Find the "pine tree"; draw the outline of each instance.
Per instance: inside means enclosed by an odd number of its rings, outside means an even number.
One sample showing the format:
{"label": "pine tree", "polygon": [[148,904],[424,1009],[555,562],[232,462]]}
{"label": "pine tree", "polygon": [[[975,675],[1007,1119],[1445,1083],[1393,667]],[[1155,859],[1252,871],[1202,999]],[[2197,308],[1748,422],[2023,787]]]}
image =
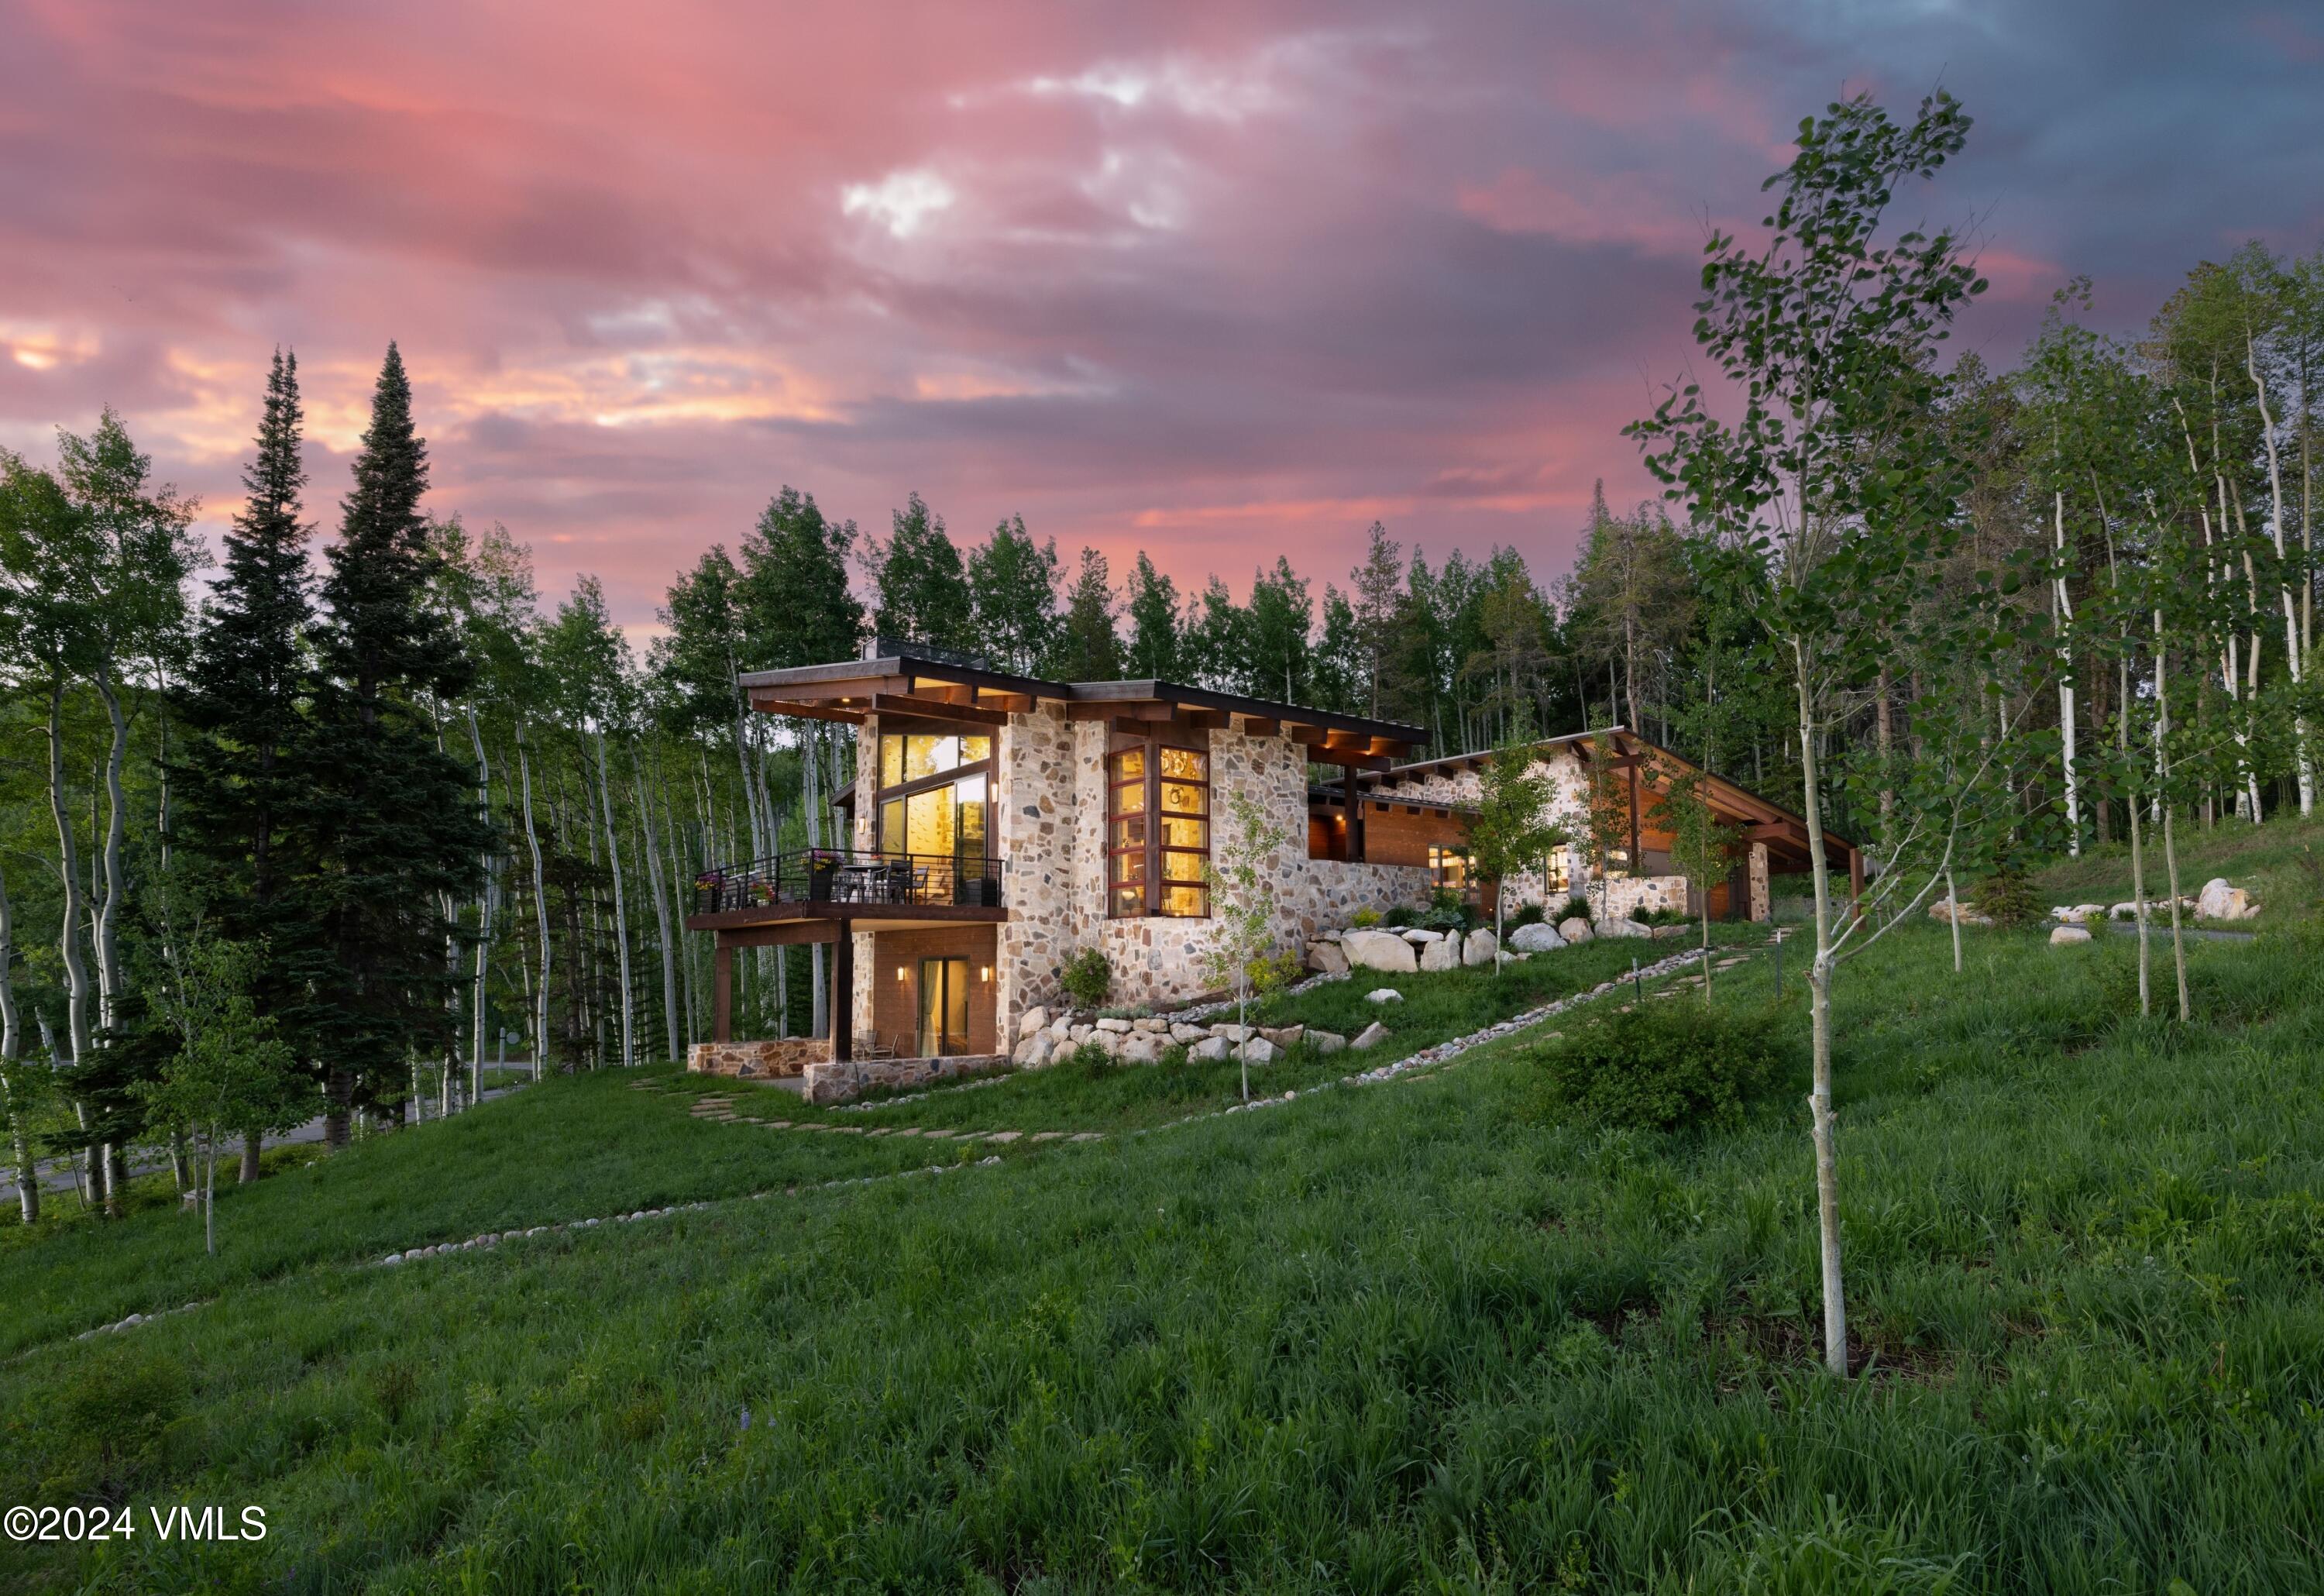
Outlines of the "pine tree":
{"label": "pine tree", "polygon": [[1060,571],[1054,540],[1037,546],[1030,539],[1020,515],[998,523],[990,540],[968,557],[967,577],[973,605],[976,650],[1000,669],[1029,674],[1055,650],[1059,630],[1056,590]]}
{"label": "pine tree", "polygon": [[963,563],[941,517],[934,514],[917,493],[912,493],[905,509],[894,512],[890,539],[871,546],[869,566],[877,595],[876,632],[882,638],[951,650],[973,648],[972,605]]}
{"label": "pine tree", "polygon": [[315,1039],[328,1084],[327,1140],[344,1143],[354,1107],[387,1111],[398,1102],[408,1056],[441,1055],[454,1041],[445,946],[456,931],[441,907],[473,896],[489,834],[475,811],[467,772],[440,748],[428,702],[458,697],[468,687],[473,669],[446,620],[424,602],[433,554],[419,503],[429,482],[425,445],[414,430],[409,383],[398,349],[391,343],[376,387],[323,594],[329,617],[318,630],[312,715],[296,762],[307,796],[300,843],[309,851],[300,906],[318,932],[313,953],[290,973],[316,995],[295,1028]]}
{"label": "pine tree", "polygon": [[[243,475],[248,500],[225,536],[225,569],[205,609],[188,682],[175,697],[174,712],[189,734],[176,773],[178,800],[171,827],[221,938],[272,950],[253,965],[252,1001],[303,1058],[315,1055],[281,1023],[298,998],[287,977],[291,950],[312,940],[283,884],[299,874],[290,818],[300,807],[295,776],[287,757],[301,736],[301,639],[310,618],[310,584],[300,493],[307,480],[300,452],[302,417],[295,355],[276,352],[253,458]],[[254,1178],[250,1157],[245,1146],[244,1177]]]}
{"label": "pine tree", "polygon": [[1170,577],[1158,572],[1145,551],[1139,551],[1127,590],[1125,608],[1131,628],[1127,668],[1135,677],[1175,682],[1181,680],[1185,669],[1177,591]]}
{"label": "pine tree", "polygon": [[1079,574],[1069,593],[1056,653],[1048,669],[1054,677],[1068,681],[1102,681],[1120,678],[1122,669],[1120,643],[1114,626],[1114,606],[1108,562],[1098,550],[1084,548],[1080,555]]}

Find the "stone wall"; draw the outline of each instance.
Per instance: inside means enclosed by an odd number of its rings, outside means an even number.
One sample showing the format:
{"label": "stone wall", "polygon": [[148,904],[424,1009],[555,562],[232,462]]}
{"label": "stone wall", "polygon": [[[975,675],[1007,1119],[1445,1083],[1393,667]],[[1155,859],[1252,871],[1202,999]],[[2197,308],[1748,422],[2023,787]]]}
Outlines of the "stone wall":
{"label": "stone wall", "polygon": [[1004,1056],[964,1055],[942,1057],[881,1060],[820,1061],[806,1068],[802,1094],[805,1102],[817,1105],[847,1102],[878,1087],[914,1087],[937,1079],[1006,1068],[1010,1063]]}
{"label": "stone wall", "polygon": [[828,1038],[794,1038],[771,1040],[696,1043],[689,1050],[687,1067],[690,1072],[749,1078],[800,1076],[809,1065],[829,1059],[832,1046]]}
{"label": "stone wall", "polygon": [[1771,910],[1768,851],[1765,843],[1755,843],[1749,845],[1748,869],[1748,917],[1753,923],[1767,923],[1771,918]]}

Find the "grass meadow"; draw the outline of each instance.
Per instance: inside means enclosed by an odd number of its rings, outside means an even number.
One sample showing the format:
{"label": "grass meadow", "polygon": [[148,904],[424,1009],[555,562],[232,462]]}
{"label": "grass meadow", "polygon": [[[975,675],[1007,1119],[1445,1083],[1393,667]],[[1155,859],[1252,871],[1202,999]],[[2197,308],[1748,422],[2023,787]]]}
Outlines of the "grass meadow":
{"label": "grass meadow", "polygon": [[[1342,1062],[1270,1066],[1267,1084],[1305,1081],[1296,1102],[1133,1135],[1230,1098],[1231,1069],[1060,1070],[844,1115],[856,1121],[1102,1130],[1103,1141],[962,1145],[708,1123],[614,1075],[559,1082],[265,1181],[220,1205],[224,1257],[203,1265],[181,1215],[160,1210],[0,1250],[0,1501],[261,1504],[265,1542],[202,1548],[139,1538],[82,1551],[0,1545],[0,1587],[33,1591],[1081,1591],[2256,1592],[2317,1589],[2324,1545],[2324,944],[2299,925],[2284,885],[2255,942],[2194,945],[2195,1026],[2138,1019],[2131,938],[2051,949],[2038,933],[1970,932],[1960,977],[1941,927],[1904,925],[1842,970],[1838,993],[1841,1193],[1858,1379],[1820,1374],[1803,984],[1794,961],[1777,1007],[1766,956],[1718,975],[1720,1004],[1770,1010],[1794,1045],[1792,1075],[1735,1130],[1648,1133],[1575,1124],[1545,1093],[1532,1034],[1389,1084],[1323,1087]],[[1402,1050],[1628,968],[1615,944],[1538,957],[1498,992],[1482,973],[1404,978]],[[354,1267],[395,1246],[615,1209],[730,1196],[706,1211],[383,1268]],[[57,1339],[126,1311],[196,1298],[207,1306],[88,1342]],[[1345,989],[1286,999],[1281,1017],[1353,1028]],[[965,1168],[828,1190],[816,1181],[920,1167],[945,1157]]]}

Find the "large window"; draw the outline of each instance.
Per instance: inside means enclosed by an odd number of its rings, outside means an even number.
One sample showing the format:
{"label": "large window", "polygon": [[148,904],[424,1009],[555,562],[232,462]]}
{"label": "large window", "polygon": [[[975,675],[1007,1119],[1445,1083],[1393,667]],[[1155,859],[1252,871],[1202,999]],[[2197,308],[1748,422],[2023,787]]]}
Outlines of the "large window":
{"label": "large window", "polygon": [[875,847],[881,852],[954,860],[956,879],[964,881],[983,878],[989,852],[989,791],[992,739],[988,735],[907,733],[882,734],[880,740],[880,795]]}
{"label": "large window", "polygon": [[1211,800],[1208,754],[1203,750],[1118,734],[1108,761],[1108,873],[1110,914],[1117,918],[1148,916],[1202,918],[1208,914],[1207,869],[1210,847]]}
{"label": "large window", "polygon": [[1571,889],[1570,850],[1563,844],[1552,848],[1544,861],[1544,891],[1545,900],[1554,902],[1569,893]]}

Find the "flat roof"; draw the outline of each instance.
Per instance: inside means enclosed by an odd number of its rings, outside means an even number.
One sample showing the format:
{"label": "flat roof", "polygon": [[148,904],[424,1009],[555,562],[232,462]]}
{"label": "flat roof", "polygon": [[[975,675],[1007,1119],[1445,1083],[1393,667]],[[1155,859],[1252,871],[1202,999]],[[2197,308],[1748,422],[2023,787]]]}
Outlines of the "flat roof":
{"label": "flat roof", "polygon": [[862,724],[866,715],[997,725],[1045,702],[1064,705],[1069,718],[1220,727],[1237,723],[1250,735],[1284,736],[1305,748],[1310,761],[1382,772],[1426,740],[1424,727],[1150,678],[1127,681],[1063,682],[1002,672],[951,659],[899,651],[875,658],[740,674],[736,680],[754,710]]}

